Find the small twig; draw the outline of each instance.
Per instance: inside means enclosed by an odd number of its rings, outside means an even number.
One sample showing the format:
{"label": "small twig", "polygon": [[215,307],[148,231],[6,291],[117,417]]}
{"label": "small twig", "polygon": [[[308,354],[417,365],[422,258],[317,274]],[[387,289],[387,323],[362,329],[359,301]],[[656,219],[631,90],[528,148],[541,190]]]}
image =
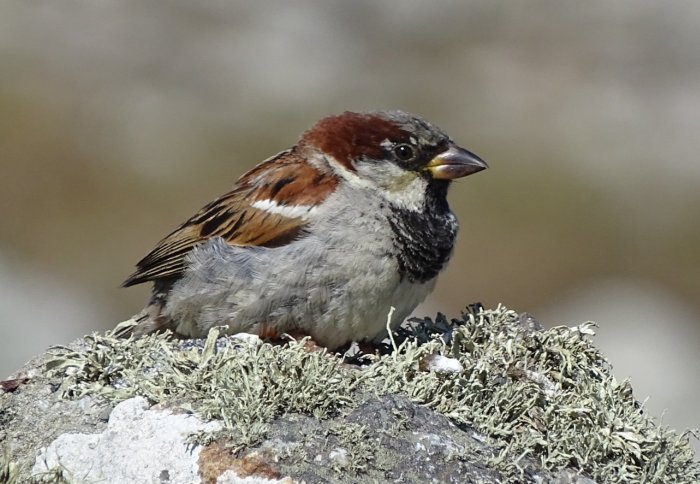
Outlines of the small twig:
{"label": "small twig", "polygon": [[387,316],[387,321],[386,326],[389,338],[395,354],[398,349],[392,333],[391,325],[391,322],[392,316],[396,308],[392,305]]}

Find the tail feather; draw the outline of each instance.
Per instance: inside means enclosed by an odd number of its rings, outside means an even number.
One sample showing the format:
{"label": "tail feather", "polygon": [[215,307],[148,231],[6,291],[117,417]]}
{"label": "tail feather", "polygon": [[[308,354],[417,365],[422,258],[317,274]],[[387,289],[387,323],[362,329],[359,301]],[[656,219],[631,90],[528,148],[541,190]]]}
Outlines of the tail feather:
{"label": "tail feather", "polygon": [[[172,329],[169,319],[161,314],[164,307],[167,301],[168,294],[175,280],[173,277],[155,280],[150,301],[146,307],[139,313],[133,316],[129,319],[118,324],[114,329],[111,334],[118,338],[128,338],[132,336],[137,338],[155,332]],[[138,272],[124,282],[124,286],[135,284],[134,280]]]}
{"label": "tail feather", "polygon": [[144,310],[127,320],[120,323],[112,330],[111,335],[117,338],[128,338],[132,336],[136,338],[167,329],[168,329],[168,320],[160,314],[160,308],[153,305],[148,305]]}

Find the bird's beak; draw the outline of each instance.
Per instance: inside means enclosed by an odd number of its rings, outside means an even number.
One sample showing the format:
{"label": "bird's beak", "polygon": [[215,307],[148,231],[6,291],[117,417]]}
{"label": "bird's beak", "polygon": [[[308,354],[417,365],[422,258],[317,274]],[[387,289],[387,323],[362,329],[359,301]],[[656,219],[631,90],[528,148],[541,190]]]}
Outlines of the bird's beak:
{"label": "bird's beak", "polygon": [[433,179],[450,180],[467,176],[479,172],[489,167],[486,163],[476,155],[465,149],[455,145],[451,145],[447,150],[441,153],[434,158],[426,165],[426,169],[431,172]]}

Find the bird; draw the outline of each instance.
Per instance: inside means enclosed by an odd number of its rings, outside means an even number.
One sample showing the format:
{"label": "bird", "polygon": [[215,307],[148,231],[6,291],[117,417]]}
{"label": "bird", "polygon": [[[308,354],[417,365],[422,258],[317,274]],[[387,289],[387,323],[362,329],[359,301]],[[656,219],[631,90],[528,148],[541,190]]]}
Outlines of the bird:
{"label": "bird", "polygon": [[316,344],[333,350],[351,342],[379,343],[387,334],[387,314],[394,307],[390,328],[394,329],[430,294],[452,255],[459,225],[446,199],[452,181],[481,171],[489,167],[480,157],[456,144],[446,133],[421,117],[397,109],[365,112],[346,112],[325,117],[303,134],[295,145],[259,163],[236,181],[231,190],[208,204],[164,238],[136,266],[136,271],[122,283],[124,287],[150,282],[153,290],[146,307],[117,332],[119,337],[138,336],[168,330],[183,338],[205,338],[212,327],[223,327],[226,334],[249,333],[271,340],[285,334],[307,334]]}

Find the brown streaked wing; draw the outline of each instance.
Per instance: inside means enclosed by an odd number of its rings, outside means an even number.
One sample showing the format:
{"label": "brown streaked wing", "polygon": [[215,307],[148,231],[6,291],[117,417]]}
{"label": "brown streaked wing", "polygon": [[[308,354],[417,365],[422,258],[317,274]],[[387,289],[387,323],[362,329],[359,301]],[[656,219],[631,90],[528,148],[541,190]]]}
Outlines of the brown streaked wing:
{"label": "brown streaked wing", "polygon": [[241,177],[233,190],[205,206],[195,215],[158,243],[156,247],[137,264],[137,270],[123,283],[124,287],[160,279],[178,277],[183,273],[186,255],[197,245],[213,237],[221,237],[230,244],[241,246],[279,247],[303,236],[305,222],[300,218],[292,218],[252,208],[251,202],[257,200],[271,200],[280,205],[302,205],[315,206],[322,202],[335,188],[337,181],[332,175],[321,172],[299,158],[294,152],[288,150],[260,164]]}

